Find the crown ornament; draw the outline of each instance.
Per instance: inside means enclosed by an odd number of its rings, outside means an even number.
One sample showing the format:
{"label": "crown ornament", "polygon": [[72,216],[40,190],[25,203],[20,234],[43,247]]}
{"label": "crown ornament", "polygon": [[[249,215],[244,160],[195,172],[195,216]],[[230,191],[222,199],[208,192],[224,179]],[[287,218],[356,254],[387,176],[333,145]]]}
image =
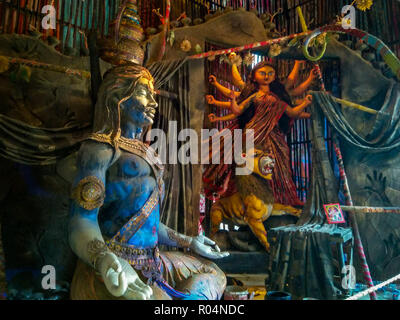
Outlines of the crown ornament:
{"label": "crown ornament", "polygon": [[117,66],[134,63],[133,64],[143,65],[144,59],[144,50],[142,47],[142,43],[145,39],[144,31],[141,26],[141,22],[138,10],[137,0],[125,0],[121,5],[116,19],[110,24],[110,28],[111,32],[109,36],[98,41],[100,54],[101,58],[105,61]]}

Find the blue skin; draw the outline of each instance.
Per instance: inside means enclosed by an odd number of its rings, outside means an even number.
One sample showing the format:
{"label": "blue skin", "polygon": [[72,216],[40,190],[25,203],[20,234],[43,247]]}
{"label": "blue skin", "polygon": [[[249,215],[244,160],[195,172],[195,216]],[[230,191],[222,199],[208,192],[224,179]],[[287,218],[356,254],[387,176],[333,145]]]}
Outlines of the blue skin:
{"label": "blue skin", "polygon": [[[108,238],[113,237],[130,218],[141,209],[153,191],[157,186],[155,178],[150,165],[140,157],[124,151],[119,151],[118,159],[111,165],[114,153],[113,147],[94,141],[88,141],[82,144],[78,157],[78,173],[74,180],[74,187],[84,178],[90,176],[96,176],[104,183],[106,190],[106,198],[99,216],[99,208],[90,211],[82,208],[73,200],[70,211],[70,234],[79,229],[83,230],[88,227],[93,229],[100,228],[101,234]],[[157,105],[148,86],[139,83],[136,87],[134,95],[128,100],[121,104],[121,128],[123,137],[134,138],[142,132],[143,127],[151,124],[153,114],[145,111],[149,107],[156,109]],[[166,231],[168,228],[160,223],[159,204],[149,217],[146,222],[127,243],[142,248],[153,247],[158,243],[170,246],[177,246],[176,242],[169,239]],[[86,227],[81,226],[86,223]]]}
{"label": "blue skin", "polygon": [[[76,201],[72,201],[70,212],[69,231],[69,238],[71,247],[81,260],[89,264],[96,263],[96,268],[103,278],[105,284],[110,293],[118,297],[122,295],[129,299],[150,299],[151,289],[140,280],[131,266],[124,260],[118,259],[112,252],[92,261],[88,251],[88,245],[95,239],[102,240],[113,237],[128,220],[140,210],[157,186],[154,174],[149,164],[143,159],[133,154],[121,150],[115,151],[109,144],[92,141],[86,141],[81,147],[77,160],[78,173],[74,180],[73,187],[86,177],[95,176],[101,180],[105,187],[105,201],[101,209],[87,210],[79,206]],[[214,259],[226,257],[228,253],[222,253],[212,240],[202,236],[192,237],[187,237],[183,235],[170,240],[168,232],[169,228],[160,223],[159,205],[157,205],[145,223],[127,242],[139,248],[152,248],[157,244],[161,244],[174,247],[179,247],[177,240],[190,248],[190,250],[204,257]],[[136,138],[142,131],[143,127],[152,124],[153,118],[157,105],[153,97],[151,88],[140,82],[136,86],[131,98],[121,104],[121,135],[127,138]],[[203,294],[208,290],[207,284],[210,280],[208,274],[191,277],[189,284],[194,292],[186,299],[203,299],[207,297]]]}
{"label": "blue skin", "polygon": [[[141,209],[156,187],[156,182],[150,167],[143,159],[135,155],[123,151],[116,162],[109,168],[109,164],[112,158],[113,152],[111,147],[90,141],[85,143],[81,148],[78,160],[80,167],[79,173],[75,181],[75,185],[86,176],[96,176],[102,180],[106,188],[106,195],[105,202],[98,218],[99,208],[89,211],[81,207],[74,203],[71,208],[71,217],[80,217],[88,219],[95,225],[99,219],[99,226],[102,234],[108,238],[113,237],[130,218]],[[159,220],[159,204],[155,209],[141,229],[127,242],[138,247],[154,247],[158,240]],[[101,155],[100,157],[93,156],[94,154]]]}

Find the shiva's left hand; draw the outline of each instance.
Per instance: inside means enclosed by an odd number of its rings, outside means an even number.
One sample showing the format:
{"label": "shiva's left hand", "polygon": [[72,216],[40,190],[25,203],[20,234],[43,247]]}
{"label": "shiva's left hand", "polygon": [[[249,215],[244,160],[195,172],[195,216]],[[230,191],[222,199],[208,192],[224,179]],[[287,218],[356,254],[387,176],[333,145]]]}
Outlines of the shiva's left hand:
{"label": "shiva's left hand", "polygon": [[191,242],[190,249],[194,252],[206,258],[211,259],[220,259],[229,256],[229,252],[221,252],[219,247],[217,246],[215,242],[208,238],[202,235],[198,235],[200,236],[193,237]]}

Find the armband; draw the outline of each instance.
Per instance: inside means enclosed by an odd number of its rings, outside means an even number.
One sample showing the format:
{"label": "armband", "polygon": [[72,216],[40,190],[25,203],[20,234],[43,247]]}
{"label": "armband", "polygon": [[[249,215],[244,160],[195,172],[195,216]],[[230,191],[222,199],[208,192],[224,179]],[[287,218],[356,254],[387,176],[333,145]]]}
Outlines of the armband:
{"label": "armband", "polygon": [[191,244],[192,240],[192,238],[187,236],[182,235],[171,229],[168,229],[167,232],[169,239],[177,243],[178,246],[182,248],[189,248]]}
{"label": "armband", "polygon": [[103,205],[105,197],[105,188],[103,183],[98,177],[94,176],[90,176],[81,180],[78,184],[72,191],[71,197],[79,204],[79,206],[89,211],[100,207]]}
{"label": "armband", "polygon": [[97,239],[93,240],[88,243],[88,248],[87,248],[90,261],[95,269],[97,268],[96,264],[98,259],[105,256],[108,252],[110,252],[108,248],[104,242]]}

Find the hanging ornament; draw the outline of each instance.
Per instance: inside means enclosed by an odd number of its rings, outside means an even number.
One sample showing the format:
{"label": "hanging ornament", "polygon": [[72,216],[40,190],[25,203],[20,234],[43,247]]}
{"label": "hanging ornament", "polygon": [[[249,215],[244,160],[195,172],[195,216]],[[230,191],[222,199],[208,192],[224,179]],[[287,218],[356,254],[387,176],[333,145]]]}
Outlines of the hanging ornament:
{"label": "hanging ornament", "polygon": [[278,44],[275,44],[271,45],[269,52],[269,56],[271,57],[275,57],[281,54],[282,49],[280,45]]}
{"label": "hanging ornament", "polygon": [[189,52],[191,50],[192,46],[190,41],[188,40],[183,40],[180,47],[182,51],[187,52]]}
{"label": "hanging ornament", "polygon": [[316,43],[319,45],[324,45],[324,44],[327,40],[327,33],[324,33],[320,34],[320,35],[316,37]]}
{"label": "hanging ornament", "polygon": [[364,11],[369,10],[373,4],[373,0],[356,0],[356,5],[359,10]]}
{"label": "hanging ornament", "polygon": [[255,59],[254,55],[252,55],[249,51],[245,56],[243,61],[246,66],[250,66],[254,63]]}
{"label": "hanging ornament", "polygon": [[229,56],[229,60],[230,64],[234,65],[239,66],[242,64],[242,60],[241,56],[236,54],[237,53],[231,53]]}
{"label": "hanging ornament", "polygon": [[195,49],[196,54],[199,54],[203,52],[202,47],[198,44],[196,44]]}
{"label": "hanging ornament", "polygon": [[169,33],[167,40],[167,42],[171,45],[169,46],[173,47],[175,40],[175,33],[172,29]]}
{"label": "hanging ornament", "polygon": [[225,55],[221,55],[219,59],[219,63],[221,64],[225,62],[227,63],[231,63],[230,62],[229,58]]}

